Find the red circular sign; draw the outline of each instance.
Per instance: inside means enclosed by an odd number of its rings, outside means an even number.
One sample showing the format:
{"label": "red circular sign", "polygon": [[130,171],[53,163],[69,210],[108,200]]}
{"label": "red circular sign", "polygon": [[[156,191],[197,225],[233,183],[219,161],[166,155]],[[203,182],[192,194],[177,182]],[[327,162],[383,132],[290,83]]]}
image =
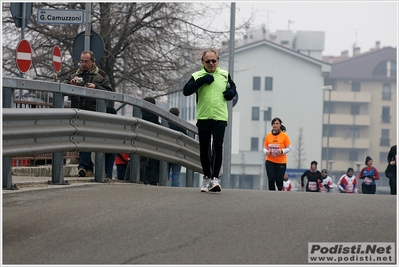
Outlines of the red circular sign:
{"label": "red circular sign", "polygon": [[23,73],[27,72],[30,68],[32,64],[32,49],[30,44],[27,40],[23,39],[18,44],[16,52],[16,61],[18,69]]}
{"label": "red circular sign", "polygon": [[53,65],[56,72],[60,72],[61,68],[62,61],[61,52],[59,46],[55,45],[57,46],[54,46],[52,55],[53,57]]}

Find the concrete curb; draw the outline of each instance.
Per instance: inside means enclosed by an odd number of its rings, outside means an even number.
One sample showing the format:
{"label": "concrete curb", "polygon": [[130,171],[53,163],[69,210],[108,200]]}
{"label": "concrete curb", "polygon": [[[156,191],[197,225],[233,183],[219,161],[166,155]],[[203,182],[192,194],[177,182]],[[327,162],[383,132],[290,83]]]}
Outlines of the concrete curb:
{"label": "concrete curb", "polygon": [[[16,166],[12,167],[12,175],[15,176],[29,176],[33,177],[46,176],[51,177],[52,175],[52,166],[50,165],[47,165],[43,166]],[[78,164],[67,164],[69,165],[64,165],[64,177],[78,177]]]}
{"label": "concrete curb", "polygon": [[[10,189],[3,188],[3,193],[8,193],[26,191],[44,189],[58,188],[66,186],[73,186],[93,184],[101,184],[94,181],[94,177],[79,177],[78,172],[78,164],[68,164],[64,166],[64,184],[52,184],[52,165],[38,166],[16,166],[12,167],[12,184],[13,188],[8,188]],[[124,181],[116,180],[110,180],[110,182],[107,178],[104,184],[120,183],[124,183]]]}

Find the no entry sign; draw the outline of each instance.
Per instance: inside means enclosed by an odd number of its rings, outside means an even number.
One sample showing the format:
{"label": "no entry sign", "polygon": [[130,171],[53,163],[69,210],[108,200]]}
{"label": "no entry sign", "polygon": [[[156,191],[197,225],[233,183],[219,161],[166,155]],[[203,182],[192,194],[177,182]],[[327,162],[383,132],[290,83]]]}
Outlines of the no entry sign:
{"label": "no entry sign", "polygon": [[23,39],[18,44],[16,52],[16,60],[17,66],[20,71],[20,72],[25,73],[29,70],[32,64],[32,49],[30,44],[27,40]]}
{"label": "no entry sign", "polygon": [[56,72],[60,72],[61,68],[62,61],[61,58],[61,52],[59,46],[57,46],[57,45],[53,47],[52,57],[53,59],[53,65]]}

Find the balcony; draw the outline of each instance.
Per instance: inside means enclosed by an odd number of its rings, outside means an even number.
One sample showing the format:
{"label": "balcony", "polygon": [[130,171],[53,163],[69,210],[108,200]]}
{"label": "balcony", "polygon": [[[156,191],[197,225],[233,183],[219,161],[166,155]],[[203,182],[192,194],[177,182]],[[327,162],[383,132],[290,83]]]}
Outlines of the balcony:
{"label": "balcony", "polygon": [[[370,139],[368,138],[358,138],[354,139],[350,138],[334,137],[330,137],[329,140],[329,145],[330,149],[333,148],[354,149],[369,149],[370,145]],[[323,137],[323,147],[327,147],[327,137]]]}
{"label": "balcony", "polygon": [[[359,126],[370,126],[371,120],[371,116],[367,115],[361,115],[341,114],[330,114],[330,125],[338,125]],[[328,125],[328,114],[324,114],[324,118],[323,119],[324,125]]]}
{"label": "balcony", "polygon": [[[369,92],[362,92],[342,91],[331,91],[331,102],[340,102],[361,103],[370,103],[371,101],[371,93]],[[329,94],[325,92],[324,97],[324,101],[328,102],[329,100]]]}

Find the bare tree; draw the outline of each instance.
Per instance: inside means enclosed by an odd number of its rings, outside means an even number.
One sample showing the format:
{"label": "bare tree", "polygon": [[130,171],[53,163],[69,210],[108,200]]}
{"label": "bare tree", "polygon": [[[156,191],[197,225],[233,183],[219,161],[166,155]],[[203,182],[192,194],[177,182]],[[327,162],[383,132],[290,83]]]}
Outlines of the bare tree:
{"label": "bare tree", "polygon": [[294,161],[294,166],[298,169],[302,168],[303,164],[305,161],[306,160],[305,155],[305,150],[303,134],[303,127],[299,128],[299,133],[297,141],[297,143],[294,156],[293,155]]}
{"label": "bare tree", "polygon": [[[116,91],[130,94],[137,97],[145,96],[149,94],[154,95],[166,94],[175,88],[180,86],[183,78],[186,79],[194,66],[198,67],[200,51],[208,47],[220,47],[223,42],[228,42],[229,30],[215,31],[208,19],[204,21],[204,14],[209,18],[213,18],[222,12],[230,11],[224,2],[219,8],[208,8],[206,3],[172,2],[92,2],[92,8],[90,26],[92,30],[99,34],[103,40],[105,52],[98,64],[109,76],[112,84]],[[34,3],[32,15],[25,29],[25,39],[29,40],[32,46],[33,54],[33,62],[30,76],[34,79],[51,80],[54,74],[51,57],[52,48],[56,45],[60,47],[63,55],[62,70],[58,75],[62,81],[70,71],[77,69],[78,62],[73,55],[73,43],[77,35],[85,30],[82,25],[66,24],[41,24],[37,22],[36,14],[39,9],[85,10],[87,3],[77,2],[66,3],[58,2],[56,3]],[[10,3],[3,3],[3,22],[2,26],[3,34],[3,76],[19,76],[19,72],[15,65],[15,49],[20,38],[19,31],[15,26],[10,11]],[[244,25],[238,26],[237,30],[245,29],[250,23],[250,18]],[[202,25],[196,24],[202,20]]]}

